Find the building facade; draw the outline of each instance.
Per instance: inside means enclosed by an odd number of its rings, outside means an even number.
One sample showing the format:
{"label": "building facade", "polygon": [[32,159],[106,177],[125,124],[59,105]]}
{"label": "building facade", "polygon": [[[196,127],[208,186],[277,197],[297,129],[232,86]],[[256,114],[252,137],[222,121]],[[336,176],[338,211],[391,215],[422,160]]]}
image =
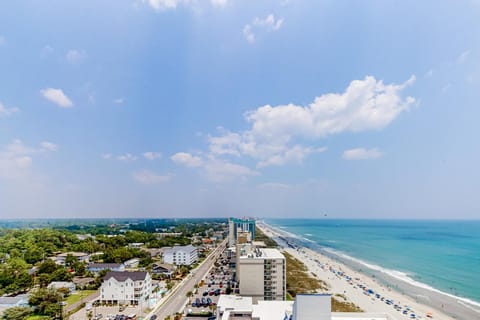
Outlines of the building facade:
{"label": "building facade", "polygon": [[286,294],[286,265],[285,258],[281,252],[277,249],[257,248],[248,243],[244,245],[237,245],[237,253],[236,274],[239,287],[240,295],[245,296],[251,296],[254,302],[261,300],[285,300]]}
{"label": "building facade", "polygon": [[171,248],[165,248],[163,255],[163,259],[164,263],[178,265],[185,265],[189,266],[197,262],[198,258],[198,253],[197,248],[191,245],[185,246],[175,246]]}
{"label": "building facade", "polygon": [[148,272],[143,271],[129,272],[121,272],[109,271],[104,278],[100,290],[100,301],[103,302],[115,304],[123,304],[140,305],[148,302],[152,292],[151,278]]}
{"label": "building facade", "polygon": [[236,244],[238,237],[238,232],[240,231],[249,232],[251,240],[255,240],[255,232],[256,224],[254,219],[244,218],[246,219],[230,218],[229,219],[229,246],[233,246]]}

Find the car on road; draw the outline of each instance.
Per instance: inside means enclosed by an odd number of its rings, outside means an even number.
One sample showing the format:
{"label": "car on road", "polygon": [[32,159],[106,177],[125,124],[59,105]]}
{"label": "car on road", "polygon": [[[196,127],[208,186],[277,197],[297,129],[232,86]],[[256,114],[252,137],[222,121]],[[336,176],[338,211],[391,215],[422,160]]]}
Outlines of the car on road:
{"label": "car on road", "polygon": [[156,320],[157,319],[157,315],[152,315],[150,318],[150,320]]}

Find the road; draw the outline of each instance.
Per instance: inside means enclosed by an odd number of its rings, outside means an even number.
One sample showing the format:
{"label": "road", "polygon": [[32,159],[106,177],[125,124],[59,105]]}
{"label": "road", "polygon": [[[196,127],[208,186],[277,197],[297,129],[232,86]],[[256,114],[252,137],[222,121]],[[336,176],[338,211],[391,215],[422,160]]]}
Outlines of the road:
{"label": "road", "polygon": [[157,315],[157,320],[164,320],[168,316],[181,311],[187,299],[186,294],[190,291],[194,292],[194,286],[200,282],[208,272],[225,248],[227,241],[226,239],[215,249],[197,269],[193,270],[187,278],[177,287],[175,291],[153,314]]}

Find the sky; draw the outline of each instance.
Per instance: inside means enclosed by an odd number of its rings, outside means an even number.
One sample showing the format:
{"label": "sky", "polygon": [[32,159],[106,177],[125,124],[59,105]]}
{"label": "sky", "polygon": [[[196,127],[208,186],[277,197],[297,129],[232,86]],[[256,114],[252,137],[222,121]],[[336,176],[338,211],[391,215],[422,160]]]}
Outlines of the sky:
{"label": "sky", "polygon": [[17,0],[0,2],[0,218],[183,217],[223,217],[230,216],[335,218],[480,219],[480,124],[480,0],[431,1],[261,0],[128,0],[38,1]]}

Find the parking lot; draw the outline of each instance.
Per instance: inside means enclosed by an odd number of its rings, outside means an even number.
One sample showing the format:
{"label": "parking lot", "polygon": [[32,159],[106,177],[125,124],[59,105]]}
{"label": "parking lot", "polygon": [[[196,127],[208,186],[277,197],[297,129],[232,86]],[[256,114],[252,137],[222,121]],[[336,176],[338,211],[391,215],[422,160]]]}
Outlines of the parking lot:
{"label": "parking lot", "polygon": [[238,286],[234,279],[235,270],[230,267],[231,259],[226,256],[228,255],[224,252],[217,261],[209,272],[201,282],[196,292],[192,297],[189,304],[186,307],[185,314],[205,312],[213,310],[217,303],[220,295],[225,294],[232,294],[236,292],[238,293]]}

